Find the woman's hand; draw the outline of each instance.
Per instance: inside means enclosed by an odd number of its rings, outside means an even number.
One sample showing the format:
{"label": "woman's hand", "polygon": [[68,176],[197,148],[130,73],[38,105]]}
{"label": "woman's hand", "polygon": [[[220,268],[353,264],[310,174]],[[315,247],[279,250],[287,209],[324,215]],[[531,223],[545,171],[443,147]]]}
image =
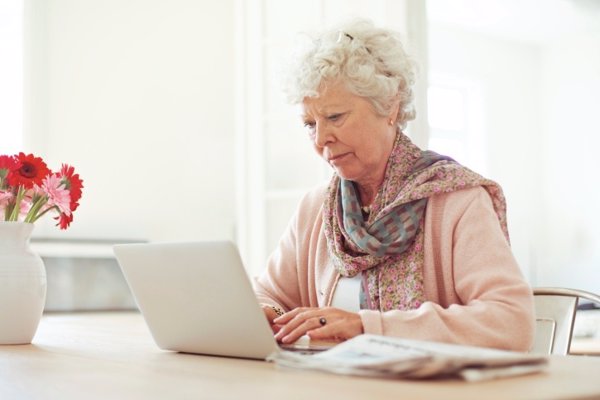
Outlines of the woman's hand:
{"label": "woman's hand", "polygon": [[273,333],[277,333],[280,329],[282,325],[276,324],[274,323],[274,319],[276,319],[279,315],[272,306],[265,304],[261,304],[261,308],[263,311],[267,320],[269,323],[273,332]]}
{"label": "woman's hand", "polygon": [[306,333],[313,340],[346,340],[363,333],[364,330],[360,316],[356,313],[352,313],[339,309],[330,307],[324,308],[297,308],[278,317],[273,320],[274,324],[278,325],[278,331],[275,336],[276,340],[286,344],[294,342]]}

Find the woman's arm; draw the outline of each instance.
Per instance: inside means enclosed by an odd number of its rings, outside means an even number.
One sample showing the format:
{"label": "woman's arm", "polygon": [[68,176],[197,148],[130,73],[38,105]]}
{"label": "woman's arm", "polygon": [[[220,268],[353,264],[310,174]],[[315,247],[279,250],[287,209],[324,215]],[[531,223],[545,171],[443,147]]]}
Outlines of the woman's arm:
{"label": "woman's arm", "polygon": [[266,269],[254,282],[254,288],[259,304],[268,305],[272,309],[285,311],[292,309],[300,304],[300,298],[299,287],[297,279],[296,252],[295,244],[297,215],[295,215],[290,222],[278,245],[277,249],[273,252],[269,258]]}
{"label": "woman's arm", "polygon": [[425,244],[433,247],[433,252],[425,271],[429,284],[437,288],[438,301],[428,301],[416,310],[382,312],[366,310],[360,312],[365,332],[402,337],[525,351],[529,350],[533,340],[534,327],[533,300],[531,289],[524,279],[500,227],[489,196],[482,187],[451,193],[442,198],[428,210],[435,214],[430,226],[433,231]]}
{"label": "woman's arm", "polygon": [[314,272],[315,257],[317,257],[315,248],[319,240],[321,222],[320,213],[326,190],[326,186],[322,185],[305,194],[279,242],[278,246],[269,258],[266,270],[254,281],[254,288],[259,302],[274,307],[286,312],[298,307],[318,305]]}

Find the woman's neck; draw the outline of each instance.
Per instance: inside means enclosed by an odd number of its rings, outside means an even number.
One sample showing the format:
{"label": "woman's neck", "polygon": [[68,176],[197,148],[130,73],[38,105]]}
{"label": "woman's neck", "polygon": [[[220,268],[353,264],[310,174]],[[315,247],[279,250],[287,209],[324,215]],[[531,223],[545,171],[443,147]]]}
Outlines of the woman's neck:
{"label": "woman's neck", "polygon": [[364,207],[368,207],[374,202],[378,192],[385,179],[385,173],[387,169],[387,162],[378,172],[375,176],[372,176],[368,179],[360,181],[355,181],[355,185],[357,189],[360,203]]}
{"label": "woman's neck", "polygon": [[379,189],[380,183],[375,185],[365,185],[357,184],[359,198],[361,206],[365,207],[369,207],[374,201],[376,196]]}
{"label": "woman's neck", "polygon": [[388,167],[389,158],[393,150],[394,146],[400,135],[400,132],[394,129],[394,133],[390,132],[387,152],[384,158],[385,162],[379,165],[373,170],[369,176],[360,181],[355,181],[358,192],[359,199],[362,207],[369,207],[374,202],[378,192],[385,179],[385,175]]}

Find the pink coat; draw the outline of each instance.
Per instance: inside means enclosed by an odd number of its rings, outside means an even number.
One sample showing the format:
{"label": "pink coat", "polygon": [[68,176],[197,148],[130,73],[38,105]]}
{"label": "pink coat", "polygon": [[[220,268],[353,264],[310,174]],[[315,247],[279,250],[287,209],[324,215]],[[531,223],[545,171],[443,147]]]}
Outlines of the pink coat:
{"label": "pink coat", "polygon": [[[370,310],[359,310],[365,333],[523,351],[530,350],[535,330],[532,291],[525,280],[502,232],[489,195],[483,188],[478,187],[430,197],[426,209],[424,232],[424,286],[426,302],[416,310],[383,312]],[[266,270],[254,283],[259,302],[277,306],[285,310],[290,310],[296,307],[324,307],[330,305],[339,274],[329,262],[322,221],[322,207],[326,194],[326,187],[319,187],[310,192],[303,198],[295,215],[270,259]]]}

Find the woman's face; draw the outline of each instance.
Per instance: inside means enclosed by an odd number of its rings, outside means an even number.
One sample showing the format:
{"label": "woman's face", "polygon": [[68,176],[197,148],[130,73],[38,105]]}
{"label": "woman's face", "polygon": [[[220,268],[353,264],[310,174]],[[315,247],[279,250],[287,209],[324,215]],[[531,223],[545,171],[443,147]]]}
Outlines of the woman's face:
{"label": "woman's face", "polygon": [[302,103],[303,119],[314,147],[318,154],[330,164],[342,178],[354,181],[361,185],[371,185],[378,186],[383,179],[387,161],[392,149],[396,134],[395,124],[390,124],[390,119],[395,118],[395,114],[388,116],[381,116],[376,113],[369,101],[346,90],[342,84],[337,83],[330,85],[323,85],[318,97],[306,97]]}

